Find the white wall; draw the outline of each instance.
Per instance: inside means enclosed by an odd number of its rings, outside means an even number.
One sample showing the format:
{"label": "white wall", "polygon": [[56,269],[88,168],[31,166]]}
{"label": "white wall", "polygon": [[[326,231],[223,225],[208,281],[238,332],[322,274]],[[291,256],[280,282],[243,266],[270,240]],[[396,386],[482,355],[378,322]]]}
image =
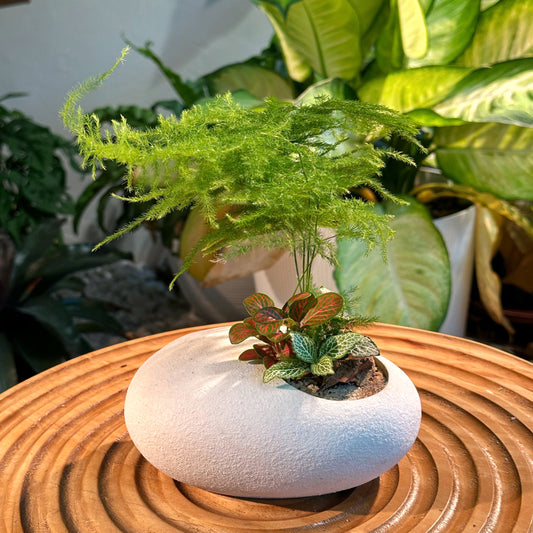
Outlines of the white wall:
{"label": "white wall", "polygon": [[[154,41],[153,49],[163,60],[186,78],[191,79],[225,64],[245,59],[258,52],[267,44],[272,32],[266,17],[247,0],[31,0],[31,3],[0,8],[0,97],[6,93],[20,91],[30,93],[27,97],[9,101],[9,107],[17,107],[39,122],[48,125],[58,132],[65,132],[57,115],[68,90],[87,77],[102,72],[112,64],[124,46],[123,35],[136,44],[142,45],[148,40]],[[99,91],[86,98],[84,105],[87,109],[109,104],[130,104],[149,105],[159,99],[175,97],[172,89],[149,60],[132,51],[129,55],[127,61]]]}
{"label": "white wall", "polygon": [[[68,91],[89,76],[102,72],[112,65],[124,46],[123,35],[138,46],[152,40],[154,52],[185,79],[193,79],[228,63],[244,60],[260,51],[268,44],[273,31],[264,14],[248,0],[31,0],[31,3],[0,8],[0,97],[11,92],[27,92],[28,96],[2,102],[8,107],[19,109],[39,123],[46,125],[56,132],[68,136],[58,115]],[[100,89],[81,102],[86,111],[104,105],[132,104],[148,107],[158,100],[175,98],[174,91],[152,61],[131,50],[126,61]],[[82,230],[77,238],[65,227],[66,239],[100,238],[93,231],[95,224],[85,215]],[[76,198],[85,185],[76,176],[69,179],[69,193]]]}

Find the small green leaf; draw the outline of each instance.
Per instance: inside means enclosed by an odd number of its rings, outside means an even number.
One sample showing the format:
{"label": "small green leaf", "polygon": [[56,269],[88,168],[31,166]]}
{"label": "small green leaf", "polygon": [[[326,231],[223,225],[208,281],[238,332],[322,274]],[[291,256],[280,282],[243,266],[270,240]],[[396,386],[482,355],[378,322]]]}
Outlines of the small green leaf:
{"label": "small green leaf", "polygon": [[293,349],[297,357],[301,360],[307,363],[314,363],[316,356],[316,346],[313,340],[309,336],[296,332],[291,332],[291,337]]}
{"label": "small green leaf", "polygon": [[268,296],[262,293],[256,293],[251,295],[244,299],[243,303],[248,313],[253,317],[258,311],[264,307],[274,307],[275,305],[274,301]]}
{"label": "small green leaf", "polygon": [[333,374],[335,373],[333,366],[333,359],[327,355],[323,355],[318,361],[317,363],[312,363],[310,366],[311,373],[315,375],[323,376]]}
{"label": "small green leaf", "polygon": [[354,332],[350,332],[348,333],[340,334],[329,337],[320,345],[319,352],[320,357],[326,355],[334,360],[340,359],[349,354],[356,345],[360,342],[363,337],[362,335]]}
{"label": "small green leaf", "polygon": [[331,292],[319,295],[315,306],[310,309],[300,323],[301,326],[312,326],[321,324],[332,318],[342,309],[343,303],[343,298],[337,293]]}
{"label": "small green leaf", "polygon": [[236,344],[240,343],[251,336],[257,335],[257,331],[252,322],[251,319],[245,319],[244,321],[233,325],[229,331],[229,339],[232,344]]}
{"label": "small green leaf", "polygon": [[270,381],[275,378],[288,379],[296,379],[306,374],[309,370],[308,365],[299,360],[293,359],[278,362],[269,367],[263,374],[263,380],[265,383]]}
{"label": "small green leaf", "polygon": [[379,348],[377,346],[370,337],[361,335],[358,343],[353,346],[350,351],[350,355],[356,357],[370,357],[379,356],[380,354]]}

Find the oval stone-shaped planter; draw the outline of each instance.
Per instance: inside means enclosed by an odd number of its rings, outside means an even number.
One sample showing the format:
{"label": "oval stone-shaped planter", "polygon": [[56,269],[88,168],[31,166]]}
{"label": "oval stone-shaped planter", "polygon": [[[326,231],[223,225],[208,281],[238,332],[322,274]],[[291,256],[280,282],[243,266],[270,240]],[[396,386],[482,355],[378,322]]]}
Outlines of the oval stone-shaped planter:
{"label": "oval stone-shaped planter", "polygon": [[242,497],[285,498],[323,494],[355,487],[377,477],[395,465],[408,451],[417,437],[421,416],[420,400],[415,387],[403,371],[382,356],[376,359],[389,378],[386,387],[375,395],[360,400],[340,401],[318,398],[298,390],[281,380],[262,383],[263,366],[238,361],[237,357],[253,340],[236,346],[229,344],[227,326],[186,335],[169,344],[146,361],[133,378],[126,396],[125,419],[131,438],[143,456],[158,469],[175,479],[213,492]]}

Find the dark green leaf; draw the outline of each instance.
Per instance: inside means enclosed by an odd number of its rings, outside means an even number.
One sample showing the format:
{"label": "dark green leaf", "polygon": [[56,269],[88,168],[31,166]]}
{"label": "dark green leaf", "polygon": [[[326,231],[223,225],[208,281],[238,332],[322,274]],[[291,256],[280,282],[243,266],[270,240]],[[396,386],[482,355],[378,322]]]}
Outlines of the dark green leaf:
{"label": "dark green leaf", "polygon": [[0,332],[0,393],[15,385],[18,381],[17,373],[15,363],[15,353],[7,335],[4,333]]}

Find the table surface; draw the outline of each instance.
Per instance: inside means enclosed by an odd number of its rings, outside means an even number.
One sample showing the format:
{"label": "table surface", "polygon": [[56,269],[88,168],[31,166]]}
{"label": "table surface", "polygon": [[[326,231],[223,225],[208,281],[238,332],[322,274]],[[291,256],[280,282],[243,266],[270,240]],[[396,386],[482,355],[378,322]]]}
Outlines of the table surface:
{"label": "table surface", "polygon": [[192,328],[150,336],[89,353],[32,378],[0,395],[0,531],[108,533],[116,531],[165,533],[178,531],[202,533],[269,531],[454,532],[527,532],[533,530],[533,365],[504,352],[471,341],[420,330],[377,324],[367,330],[384,354],[408,373],[420,392],[423,416],[419,437],[405,459],[381,477],[362,486],[326,496],[281,500],[255,500],[221,496],[176,482],[147,463],[132,444],[124,424],[123,405],[126,389],[136,369],[154,352],[177,337],[203,328]]}

